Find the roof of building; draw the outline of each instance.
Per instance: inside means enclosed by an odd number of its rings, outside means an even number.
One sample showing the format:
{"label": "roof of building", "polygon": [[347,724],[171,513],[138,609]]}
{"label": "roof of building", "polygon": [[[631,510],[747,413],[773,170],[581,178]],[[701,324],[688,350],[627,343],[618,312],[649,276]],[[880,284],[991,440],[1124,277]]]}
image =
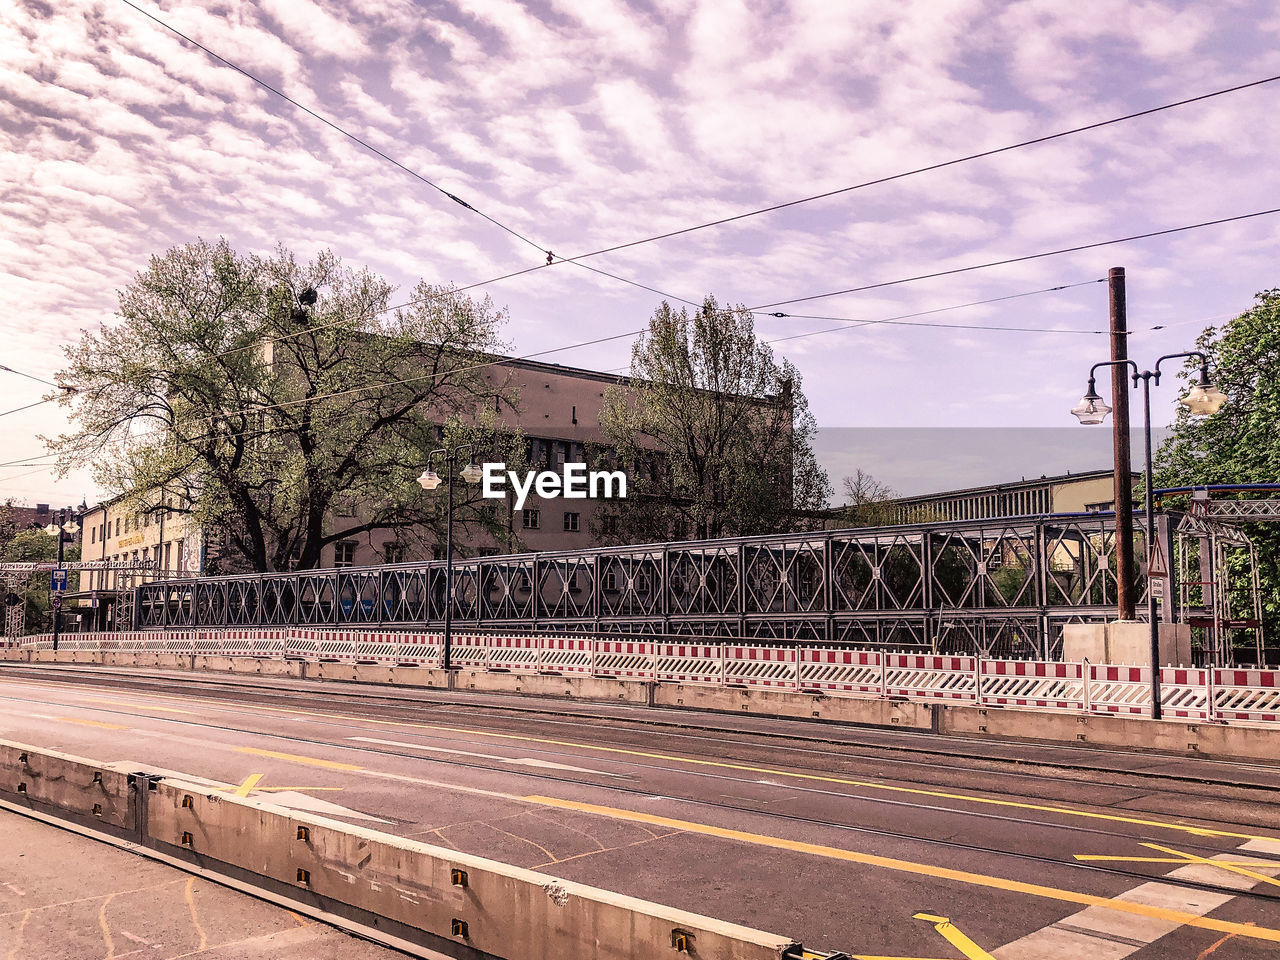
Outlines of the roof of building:
{"label": "roof of building", "polygon": [[[912,503],[954,499],[1016,491],[1113,477],[1114,470],[1103,469],[1028,479],[1024,478],[1017,481],[964,488],[894,498],[891,503]],[[1139,471],[1132,471],[1134,478],[1141,476]]]}

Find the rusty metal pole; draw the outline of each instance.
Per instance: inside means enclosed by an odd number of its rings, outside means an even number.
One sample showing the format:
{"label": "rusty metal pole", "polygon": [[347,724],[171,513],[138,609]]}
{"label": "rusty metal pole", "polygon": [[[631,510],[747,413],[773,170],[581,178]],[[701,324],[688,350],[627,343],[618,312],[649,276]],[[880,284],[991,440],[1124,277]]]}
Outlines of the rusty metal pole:
{"label": "rusty metal pole", "polygon": [[[1112,369],[1114,476],[1114,493],[1116,528],[1117,601],[1120,621],[1136,620],[1136,597],[1133,555],[1133,517],[1129,398],[1129,370],[1126,364],[1116,364]],[[1112,267],[1108,275],[1111,357],[1114,362],[1128,360],[1125,272],[1124,267]]]}

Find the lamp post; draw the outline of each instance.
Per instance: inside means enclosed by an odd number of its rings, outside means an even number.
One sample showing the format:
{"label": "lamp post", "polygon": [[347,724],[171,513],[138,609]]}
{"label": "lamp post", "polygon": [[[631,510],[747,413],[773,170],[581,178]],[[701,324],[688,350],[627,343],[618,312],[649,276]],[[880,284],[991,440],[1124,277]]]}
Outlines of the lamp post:
{"label": "lamp post", "polygon": [[[1196,358],[1200,361],[1199,380],[1179,401],[1194,415],[1209,416],[1220,410],[1227,398],[1209,379],[1207,357],[1199,350],[1162,356],[1157,359],[1154,369],[1143,371],[1132,359],[1116,360],[1097,363],[1091,369],[1086,392],[1071,412],[1085,425],[1100,425],[1112,410],[1097,393],[1095,376],[1098,369],[1104,367],[1132,367],[1131,378],[1135,389],[1140,381],[1143,386],[1143,400],[1145,456],[1145,510],[1148,565],[1147,601],[1150,632],[1150,649],[1152,688],[1152,719],[1160,719],[1162,715],[1160,688],[1159,626],[1156,617],[1156,602],[1150,574],[1154,558],[1155,538],[1153,495],[1152,440],[1150,390],[1153,380],[1158,386],[1161,375],[1160,365],[1167,360]],[[1118,577],[1131,578],[1131,570],[1117,570]]]}
{"label": "lamp post", "polygon": [[[59,519],[44,527],[44,532],[57,538],[57,569],[62,570],[64,559],[64,534],[73,535],[79,531],[80,527],[73,516],[68,520],[68,508],[62,508],[59,512]],[[53,589],[53,574],[51,573],[50,597],[52,616],[53,649],[56,653],[59,645],[61,597],[57,595]]]}
{"label": "lamp post", "polygon": [[433,470],[433,466],[438,456],[447,481],[446,554],[446,586],[443,653],[442,658],[442,668],[447,671],[451,669],[451,643],[453,592],[453,552],[452,547],[454,488],[455,469],[461,459],[460,455],[464,450],[468,454],[467,464],[458,475],[469,484],[476,484],[483,476],[481,469],[469,459],[473,444],[467,443],[454,448],[442,448],[434,450],[428,455],[428,466],[416,480],[424,490],[433,491],[445,480]]}

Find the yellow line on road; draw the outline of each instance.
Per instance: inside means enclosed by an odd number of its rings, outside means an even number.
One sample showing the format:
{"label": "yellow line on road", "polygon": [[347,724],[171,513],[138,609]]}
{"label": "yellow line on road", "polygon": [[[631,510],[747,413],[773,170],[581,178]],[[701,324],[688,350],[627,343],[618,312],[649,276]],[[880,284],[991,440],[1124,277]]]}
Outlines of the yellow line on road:
{"label": "yellow line on road", "polygon": [[912,918],[932,923],[936,932],[960,952],[968,960],[995,960],[995,958],[956,927],[949,918],[923,913],[918,913]]}
{"label": "yellow line on road", "polygon": [[120,706],[151,711],[188,715],[190,711],[164,706],[147,704],[138,702],[97,698],[86,698],[89,702]]}
{"label": "yellow line on road", "polygon": [[251,792],[263,778],[263,774],[253,774],[240,784],[234,792],[234,796],[247,797]]}
{"label": "yellow line on road", "polygon": [[237,752],[293,762],[302,764],[330,769],[348,771],[363,771],[363,767],[356,765],[287,753],[266,750],[248,747],[237,747]]}
{"label": "yellow line on road", "polygon": [[[383,719],[257,704],[233,704],[210,698],[162,695],[151,695],[182,702],[196,701],[224,709],[305,716],[338,721],[460,734],[504,740],[572,748],[603,753],[786,778],[794,780],[834,784],[899,794],[1081,818],[1168,830],[1200,837],[1214,837],[1245,840],[1277,840],[1275,836],[1242,833],[1167,821],[1105,813],[1049,804],[1032,803],[819,774],[798,772],[741,763],[694,758],[590,743],[408,721]],[[55,685],[58,681],[22,681]],[[360,769],[359,767],[337,766],[336,769]],[[318,762],[314,765],[331,766],[330,762]],[[261,752],[267,756],[290,756]]]}
{"label": "yellow line on road", "polygon": [[99,721],[69,717],[56,717],[55,719],[62,722],[120,731],[129,729],[129,727],[122,725]]}
{"label": "yellow line on road", "polygon": [[[1162,853],[1182,856],[1187,864],[1200,864],[1220,867],[1226,870],[1269,885],[1280,886],[1280,881],[1273,877],[1253,871],[1228,861],[1219,861],[1152,843],[1144,843],[1143,846]],[[1264,862],[1253,866],[1267,866]]]}
{"label": "yellow line on road", "polygon": [[1280,944],[1280,930],[1204,917],[1176,910],[1121,900],[983,874],[751,833],[633,811],[535,795],[524,797],[527,801],[561,809],[570,810],[773,848],[887,869],[895,871],[1086,906],[1095,906],[1156,919]]}

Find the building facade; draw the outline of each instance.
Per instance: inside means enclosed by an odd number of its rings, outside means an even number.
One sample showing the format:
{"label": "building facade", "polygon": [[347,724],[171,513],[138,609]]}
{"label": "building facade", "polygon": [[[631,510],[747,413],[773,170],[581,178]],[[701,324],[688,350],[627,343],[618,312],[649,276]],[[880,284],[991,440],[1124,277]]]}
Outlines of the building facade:
{"label": "building facade", "polygon": [[[1114,509],[1114,474],[1112,470],[1094,470],[1080,473],[968,488],[894,499],[887,504],[896,508],[896,522],[903,523],[983,519],[997,517],[1106,512]],[[1141,475],[1134,472],[1135,481]]]}

